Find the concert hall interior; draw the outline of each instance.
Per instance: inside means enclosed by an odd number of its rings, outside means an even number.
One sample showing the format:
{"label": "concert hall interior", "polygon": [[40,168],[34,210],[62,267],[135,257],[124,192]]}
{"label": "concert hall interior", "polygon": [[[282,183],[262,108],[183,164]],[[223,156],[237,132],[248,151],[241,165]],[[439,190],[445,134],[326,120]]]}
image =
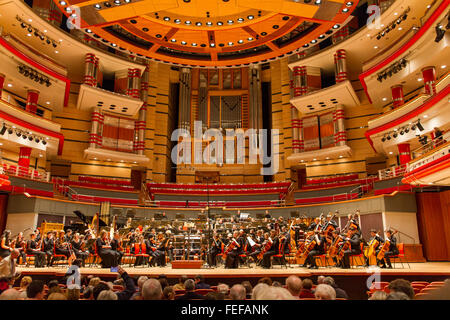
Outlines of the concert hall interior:
{"label": "concert hall interior", "polygon": [[[165,298],[219,299],[220,283],[228,286],[221,298],[236,299],[242,286],[268,283],[262,298],[281,297],[287,292],[299,299],[327,298],[350,299],[450,299],[450,215],[450,0],[0,0],[0,293],[32,279],[32,288],[49,290],[51,280],[57,280],[64,291],[78,290],[78,299],[92,277],[114,282],[114,288],[96,292],[104,299],[143,299],[145,288],[158,286]],[[245,299],[256,299],[250,288]],[[311,296],[299,294],[309,287]],[[67,279],[67,270],[76,270],[72,276]]]}

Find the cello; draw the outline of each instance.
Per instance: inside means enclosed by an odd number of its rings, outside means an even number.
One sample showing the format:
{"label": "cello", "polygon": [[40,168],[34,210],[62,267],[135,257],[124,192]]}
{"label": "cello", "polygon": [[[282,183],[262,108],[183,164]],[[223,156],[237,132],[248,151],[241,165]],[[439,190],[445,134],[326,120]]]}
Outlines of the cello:
{"label": "cello", "polygon": [[269,236],[269,238],[264,246],[263,250],[261,250],[261,251],[258,255],[258,257],[257,255],[258,260],[262,260],[264,255],[271,247],[273,242],[271,238]]}
{"label": "cello", "polygon": [[[376,260],[380,260],[384,259],[385,253],[389,250],[390,244],[391,241],[386,237],[385,241],[378,254],[376,258],[378,259]],[[398,230],[396,230],[391,233],[392,236],[398,232]]]}
{"label": "cello", "polygon": [[231,242],[228,245],[225,250],[222,257],[225,261],[228,253],[229,254],[237,245],[239,248],[239,245],[235,239],[233,238]]}

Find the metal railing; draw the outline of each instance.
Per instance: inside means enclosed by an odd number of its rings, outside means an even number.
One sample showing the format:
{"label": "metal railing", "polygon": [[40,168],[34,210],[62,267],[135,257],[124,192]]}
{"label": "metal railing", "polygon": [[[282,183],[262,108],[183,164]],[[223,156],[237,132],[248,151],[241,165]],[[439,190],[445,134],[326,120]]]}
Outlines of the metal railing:
{"label": "metal railing", "polygon": [[48,182],[50,181],[50,173],[42,170],[32,169],[34,168],[28,168],[17,165],[11,165],[7,163],[1,161],[0,166],[0,173],[3,174],[16,176],[18,177],[32,179],[32,180]]}
{"label": "metal railing", "polygon": [[442,137],[435,138],[431,140],[424,145],[416,149],[411,152],[412,158],[413,159],[415,159],[424,155],[435,149],[443,144],[450,139],[450,130],[443,133]]}
{"label": "metal railing", "polygon": [[404,165],[390,167],[388,168],[382,169],[378,171],[379,175],[379,179],[382,180],[388,179],[396,177],[400,177],[404,175],[406,171],[407,167],[406,164],[402,164]]}

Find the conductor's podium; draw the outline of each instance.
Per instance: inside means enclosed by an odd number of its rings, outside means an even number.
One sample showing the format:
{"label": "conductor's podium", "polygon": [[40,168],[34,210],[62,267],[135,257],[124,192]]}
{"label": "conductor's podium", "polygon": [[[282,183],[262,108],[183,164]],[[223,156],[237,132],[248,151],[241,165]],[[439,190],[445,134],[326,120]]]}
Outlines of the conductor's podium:
{"label": "conductor's podium", "polygon": [[173,270],[174,269],[199,269],[203,266],[204,262],[203,260],[173,260],[171,264]]}

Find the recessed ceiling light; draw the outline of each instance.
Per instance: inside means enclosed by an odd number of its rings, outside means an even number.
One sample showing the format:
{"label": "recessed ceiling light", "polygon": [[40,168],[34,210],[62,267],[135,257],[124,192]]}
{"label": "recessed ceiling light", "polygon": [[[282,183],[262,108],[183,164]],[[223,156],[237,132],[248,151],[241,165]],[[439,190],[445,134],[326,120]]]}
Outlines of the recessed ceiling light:
{"label": "recessed ceiling light", "polygon": [[163,20],[166,21],[170,21],[170,17],[164,17]]}
{"label": "recessed ceiling light", "polygon": [[429,115],[424,115],[424,118],[427,118],[428,116]]}
{"label": "recessed ceiling light", "polygon": [[241,23],[245,20],[243,18],[239,18],[236,20],[240,23]]}
{"label": "recessed ceiling light", "polygon": [[181,41],[182,46],[183,45],[184,45],[188,44],[184,41]]}
{"label": "recessed ceiling light", "polygon": [[100,4],[96,4],[93,6],[97,9],[100,9],[101,7],[101,5]]}
{"label": "recessed ceiling light", "polygon": [[11,83],[6,86],[11,87],[13,86],[13,85]]}
{"label": "recessed ceiling light", "polygon": [[194,23],[197,25],[195,26],[202,26],[202,24],[203,23],[199,22]]}
{"label": "recessed ceiling light", "polygon": [[195,47],[197,46],[197,43],[192,43],[191,45]]}
{"label": "recessed ceiling light", "polygon": [[114,47],[116,47],[118,45],[114,43],[110,44]]}
{"label": "recessed ceiling light", "polygon": [[49,105],[50,103],[50,101],[47,101],[46,104]]}
{"label": "recessed ceiling light", "polygon": [[233,45],[233,42],[228,42],[228,45],[231,46]]}
{"label": "recessed ceiling light", "polygon": [[238,43],[241,44],[245,41],[242,40],[238,40]]}
{"label": "recessed ceiling light", "polygon": [[349,11],[349,9],[348,8],[344,8],[342,11],[345,13]]}
{"label": "recessed ceiling light", "polygon": [[385,97],[381,100],[386,101],[388,99]]}
{"label": "recessed ceiling light", "polygon": [[210,43],[210,47],[215,47],[215,43]]}
{"label": "recessed ceiling light", "polygon": [[315,39],[310,42],[314,44],[317,43],[317,39],[316,41]]}
{"label": "recessed ceiling light", "polygon": [[216,23],[218,24],[216,25],[222,26],[223,24],[224,23],[220,21]]}
{"label": "recessed ceiling light", "polygon": [[43,30],[44,33],[48,33],[47,32],[46,28],[45,30]]}
{"label": "recessed ceiling light", "polygon": [[423,80],[422,78],[418,78],[417,81],[419,81],[419,82]]}
{"label": "recessed ceiling light", "polygon": [[58,2],[60,3],[60,5],[64,6],[67,4],[65,3],[67,2],[63,1]]}
{"label": "recessed ceiling light", "polygon": [[388,153],[391,155],[394,153],[391,151]]}
{"label": "recessed ceiling light", "polygon": [[314,158],[313,161],[316,161],[318,159]]}
{"label": "recessed ceiling light", "polygon": [[444,69],[448,66],[445,65],[442,65],[441,68]]}
{"label": "recessed ceiling light", "polygon": [[399,27],[398,30],[400,31],[404,28],[401,27]]}
{"label": "recessed ceiling light", "polygon": [[206,23],[207,26],[212,26],[213,23],[209,21],[207,22]]}
{"label": "recessed ceiling light", "polygon": [[326,159],[329,159],[329,157],[326,157]]}
{"label": "recessed ceiling light", "polygon": [[188,20],[186,21],[185,22],[186,25],[190,25],[191,23],[192,22]]}
{"label": "recessed ceiling light", "polygon": [[374,49],[378,49],[378,46],[374,46]]}
{"label": "recessed ceiling light", "polygon": [[235,22],[232,20],[228,20],[227,22],[228,24],[232,24]]}
{"label": "recessed ceiling light", "polygon": [[304,162],[304,160],[301,160],[301,162]]}
{"label": "recessed ceiling light", "polygon": [[338,157],[342,158],[344,156],[341,155]]}
{"label": "recessed ceiling light", "polygon": [[97,158],[94,158],[94,160],[97,160]]}
{"label": "recessed ceiling light", "polygon": [[254,19],[254,16],[252,15],[250,15],[246,17],[250,20]]}
{"label": "recessed ceiling light", "polygon": [[251,37],[248,38],[249,41],[253,41],[253,38]]}
{"label": "recessed ceiling light", "polygon": [[395,11],[394,16],[397,16],[399,14],[396,12]]}
{"label": "recessed ceiling light", "polygon": [[60,52],[57,50],[55,50],[55,53],[58,54]]}
{"label": "recessed ceiling light", "polygon": [[27,36],[31,37],[32,36],[31,33],[28,33]]}
{"label": "recessed ceiling light", "polygon": [[173,21],[177,24],[178,24],[182,21],[180,19],[176,19]]}
{"label": "recessed ceiling light", "polygon": [[171,39],[171,42],[176,42],[176,39]]}
{"label": "recessed ceiling light", "polygon": [[333,27],[333,29],[337,29],[341,26],[339,24],[335,24]]}

